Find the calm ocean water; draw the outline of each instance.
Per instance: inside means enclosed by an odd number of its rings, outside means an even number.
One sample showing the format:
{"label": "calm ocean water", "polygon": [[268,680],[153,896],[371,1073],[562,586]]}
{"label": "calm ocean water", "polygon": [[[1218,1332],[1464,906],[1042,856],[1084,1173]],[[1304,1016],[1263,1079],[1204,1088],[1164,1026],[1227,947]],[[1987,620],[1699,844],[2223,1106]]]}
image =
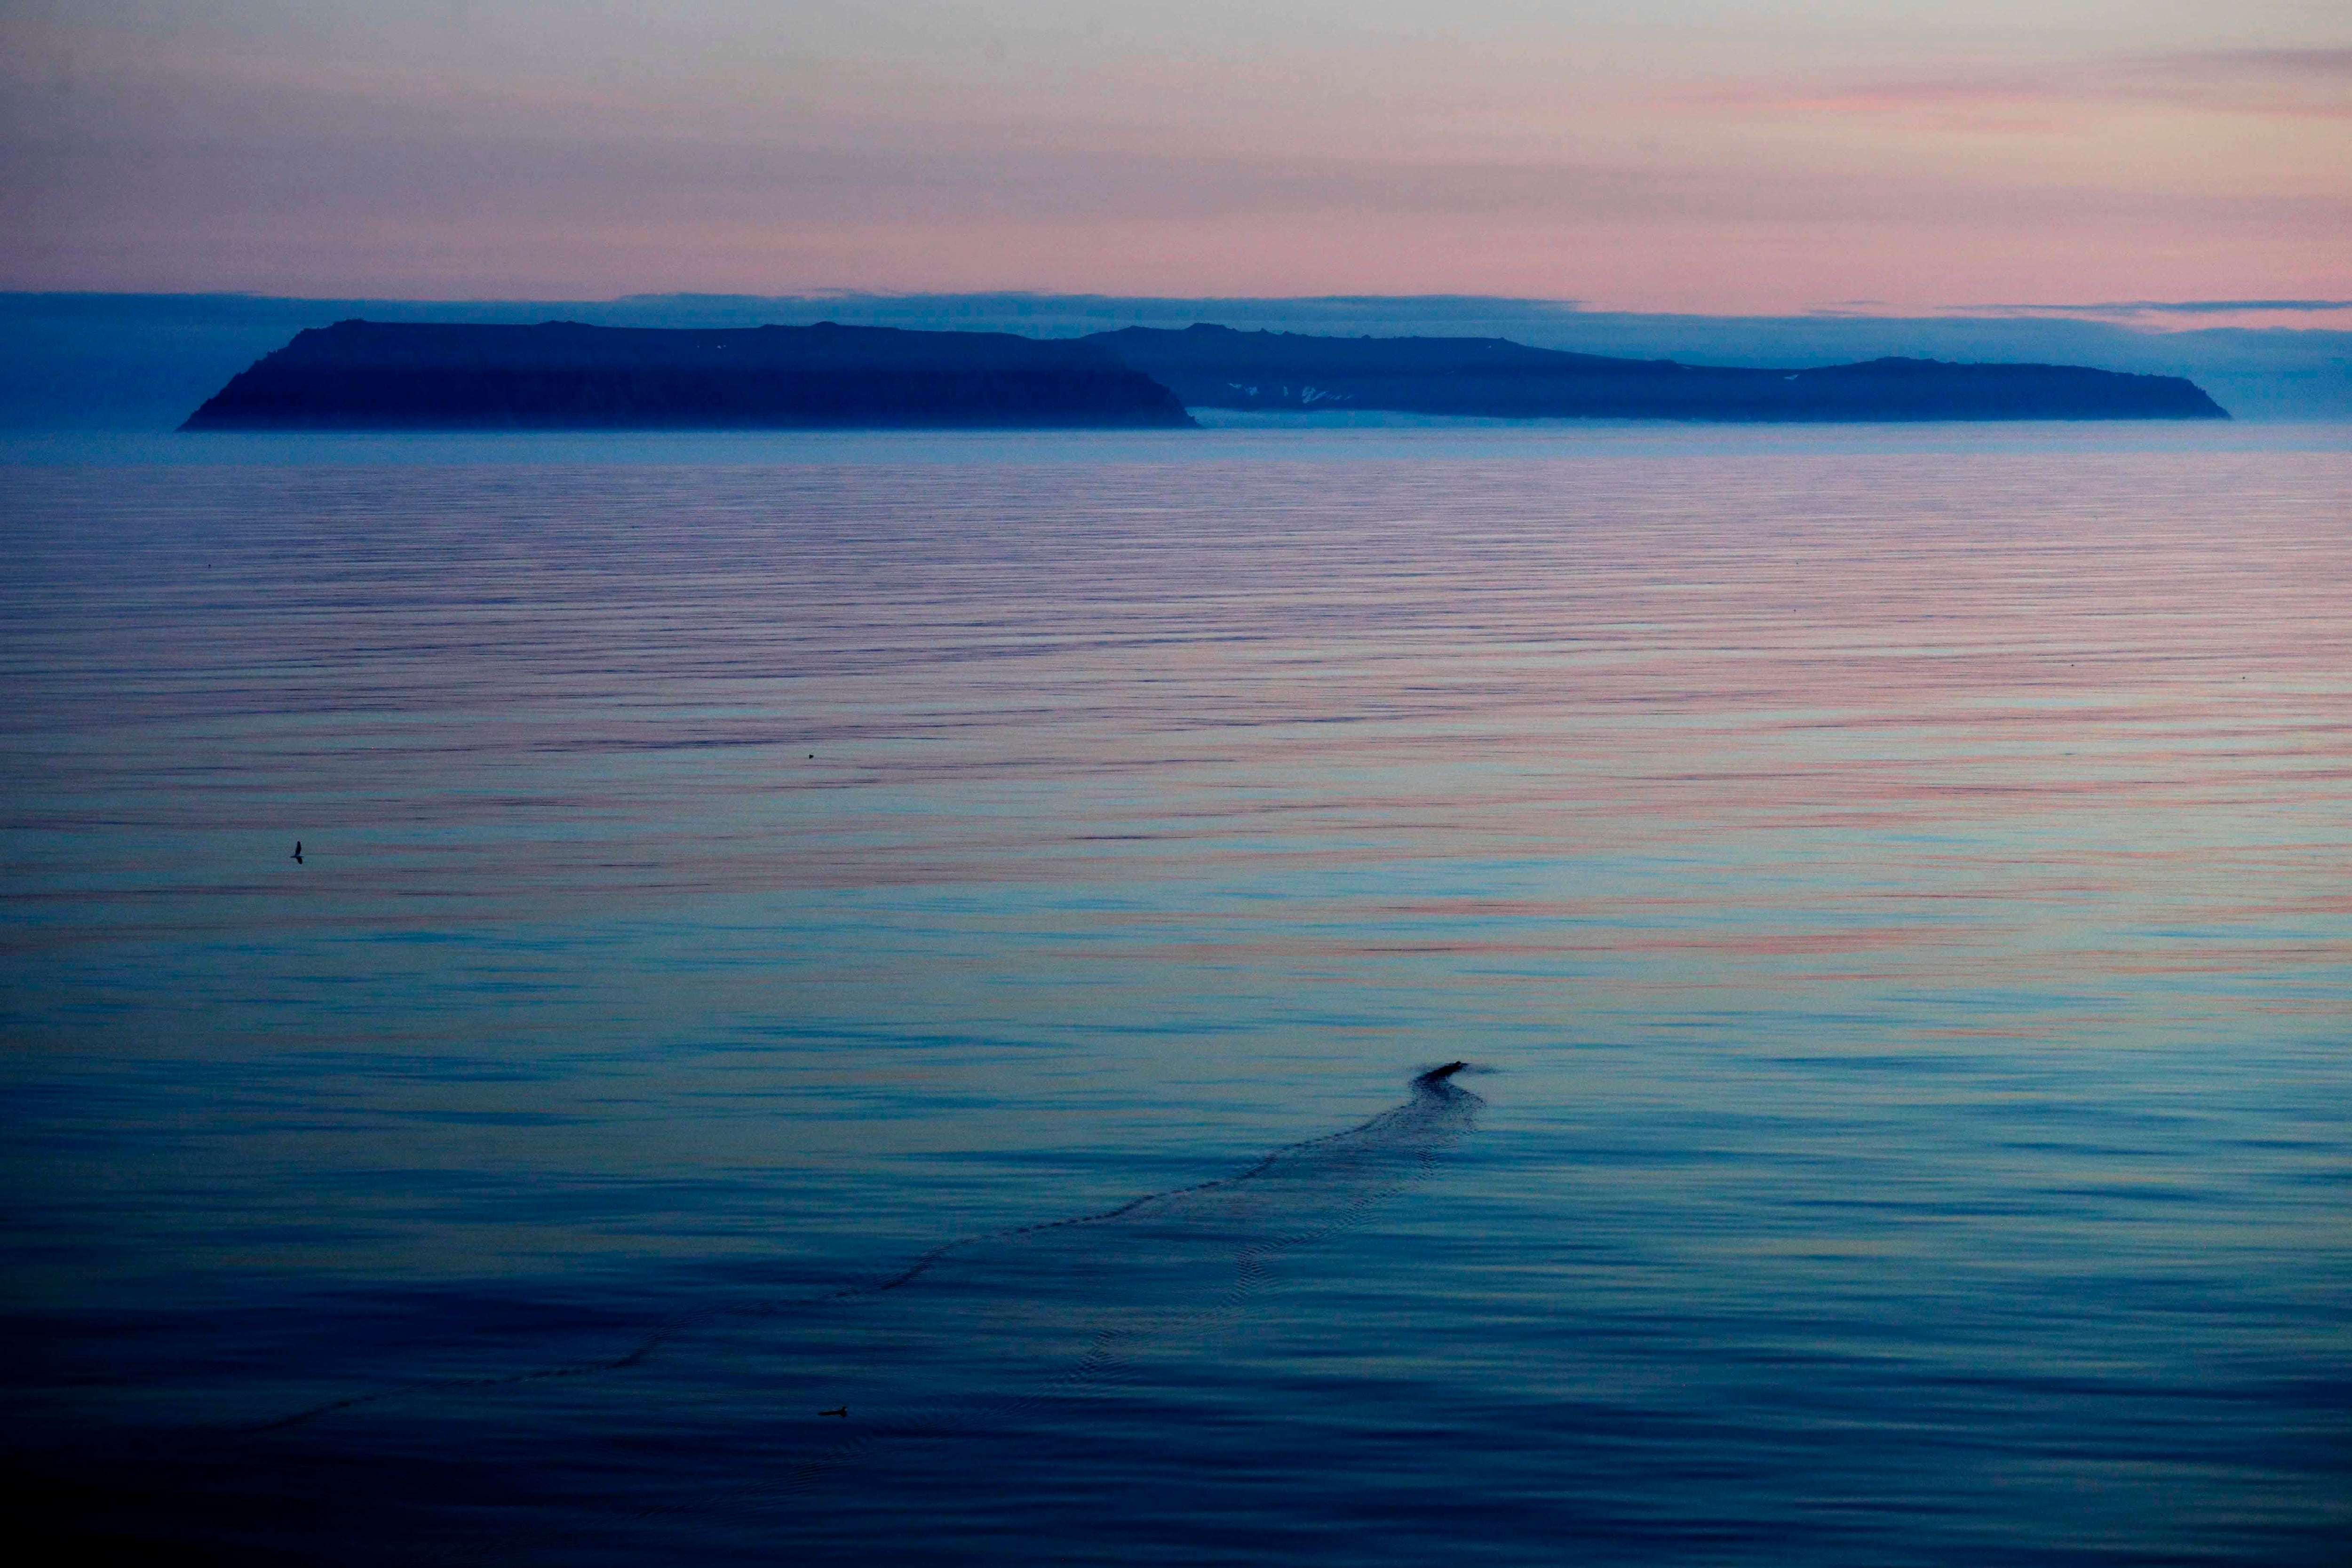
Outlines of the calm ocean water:
{"label": "calm ocean water", "polygon": [[1216,432],[1154,437],[247,442],[0,466],[0,635],[7,1465],[46,1513],[91,1537],[220,1563],[2340,1564],[2352,1513],[2352,445],[2331,437],[2098,428],[1902,432]]}

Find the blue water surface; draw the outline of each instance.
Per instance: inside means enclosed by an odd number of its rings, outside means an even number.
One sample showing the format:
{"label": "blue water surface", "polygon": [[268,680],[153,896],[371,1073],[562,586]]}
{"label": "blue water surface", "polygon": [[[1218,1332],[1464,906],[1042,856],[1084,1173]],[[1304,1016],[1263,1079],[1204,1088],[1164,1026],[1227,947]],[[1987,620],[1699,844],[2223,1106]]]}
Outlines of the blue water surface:
{"label": "blue water surface", "polygon": [[2352,446],[2325,431],[2077,426],[1745,431],[1620,428],[1221,430],[1155,436],[46,440],[0,464],[0,744],[8,1467],[43,1525],[159,1560],[295,1563],[2336,1564],[2352,1535]]}

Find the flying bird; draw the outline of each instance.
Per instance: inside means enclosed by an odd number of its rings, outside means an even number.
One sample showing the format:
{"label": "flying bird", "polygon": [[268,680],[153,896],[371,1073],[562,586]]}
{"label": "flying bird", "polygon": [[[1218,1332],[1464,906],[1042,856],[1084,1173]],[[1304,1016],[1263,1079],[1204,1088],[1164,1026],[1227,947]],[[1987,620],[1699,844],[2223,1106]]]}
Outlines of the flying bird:
{"label": "flying bird", "polygon": [[290,858],[298,864],[302,863],[304,859],[301,842],[298,839]]}

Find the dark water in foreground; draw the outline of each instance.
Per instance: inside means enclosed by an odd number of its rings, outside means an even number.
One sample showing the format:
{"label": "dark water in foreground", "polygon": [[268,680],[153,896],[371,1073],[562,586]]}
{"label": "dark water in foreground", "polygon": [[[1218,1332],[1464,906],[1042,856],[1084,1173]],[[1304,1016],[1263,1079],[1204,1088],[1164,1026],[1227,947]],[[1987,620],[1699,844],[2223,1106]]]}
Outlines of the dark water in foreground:
{"label": "dark water in foreground", "polygon": [[692,462],[458,462],[426,441],[255,465],[0,468],[6,1295],[8,1468],[79,1531],[242,1563],[2342,1563],[2352,1524],[2352,452],[2098,434],[1447,441],[1370,430],[1227,447],[998,444],[707,442]]}

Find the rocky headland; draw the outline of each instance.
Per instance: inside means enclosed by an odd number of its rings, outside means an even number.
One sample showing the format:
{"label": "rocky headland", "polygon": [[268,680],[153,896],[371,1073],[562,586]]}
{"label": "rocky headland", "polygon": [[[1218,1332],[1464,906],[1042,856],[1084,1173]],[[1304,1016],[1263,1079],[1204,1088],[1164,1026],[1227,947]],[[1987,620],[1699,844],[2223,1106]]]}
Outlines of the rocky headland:
{"label": "rocky headland", "polygon": [[631,329],[558,322],[524,326],[351,321],[307,331],[237,375],[185,422],[188,430],[520,429],[925,427],[1188,427],[1188,407],[1265,412],[1381,411],[1450,416],[1764,422],[2229,418],[2188,379],[2045,364],[1958,363],[1904,358],[1804,369],[1696,366],[1533,348],[1501,339],[1328,337],[1195,325],[1180,331],[1134,327],[1073,340],[818,324],[735,329]]}
{"label": "rocky headland", "polygon": [[537,429],[1188,426],[1193,422],[1166,388],[1092,342],[1035,340],[999,333],[914,331],[832,324],[697,330],[610,328],[560,321],[530,326],[349,321],[304,331],[234,378],[184,423],[187,430]]}
{"label": "rocky headland", "polygon": [[2227,419],[2227,412],[2185,378],[2113,373],[2076,365],[1958,363],[1899,358],[1812,369],[1726,368],[1600,356],[1534,348],[1501,339],[1322,337],[1196,324],[1181,331],[1132,327],[1089,338],[1170,387],[1188,407],[1264,411],[1370,410],[1485,416],[1651,418],[1716,421],[1880,421],[2063,419]]}

